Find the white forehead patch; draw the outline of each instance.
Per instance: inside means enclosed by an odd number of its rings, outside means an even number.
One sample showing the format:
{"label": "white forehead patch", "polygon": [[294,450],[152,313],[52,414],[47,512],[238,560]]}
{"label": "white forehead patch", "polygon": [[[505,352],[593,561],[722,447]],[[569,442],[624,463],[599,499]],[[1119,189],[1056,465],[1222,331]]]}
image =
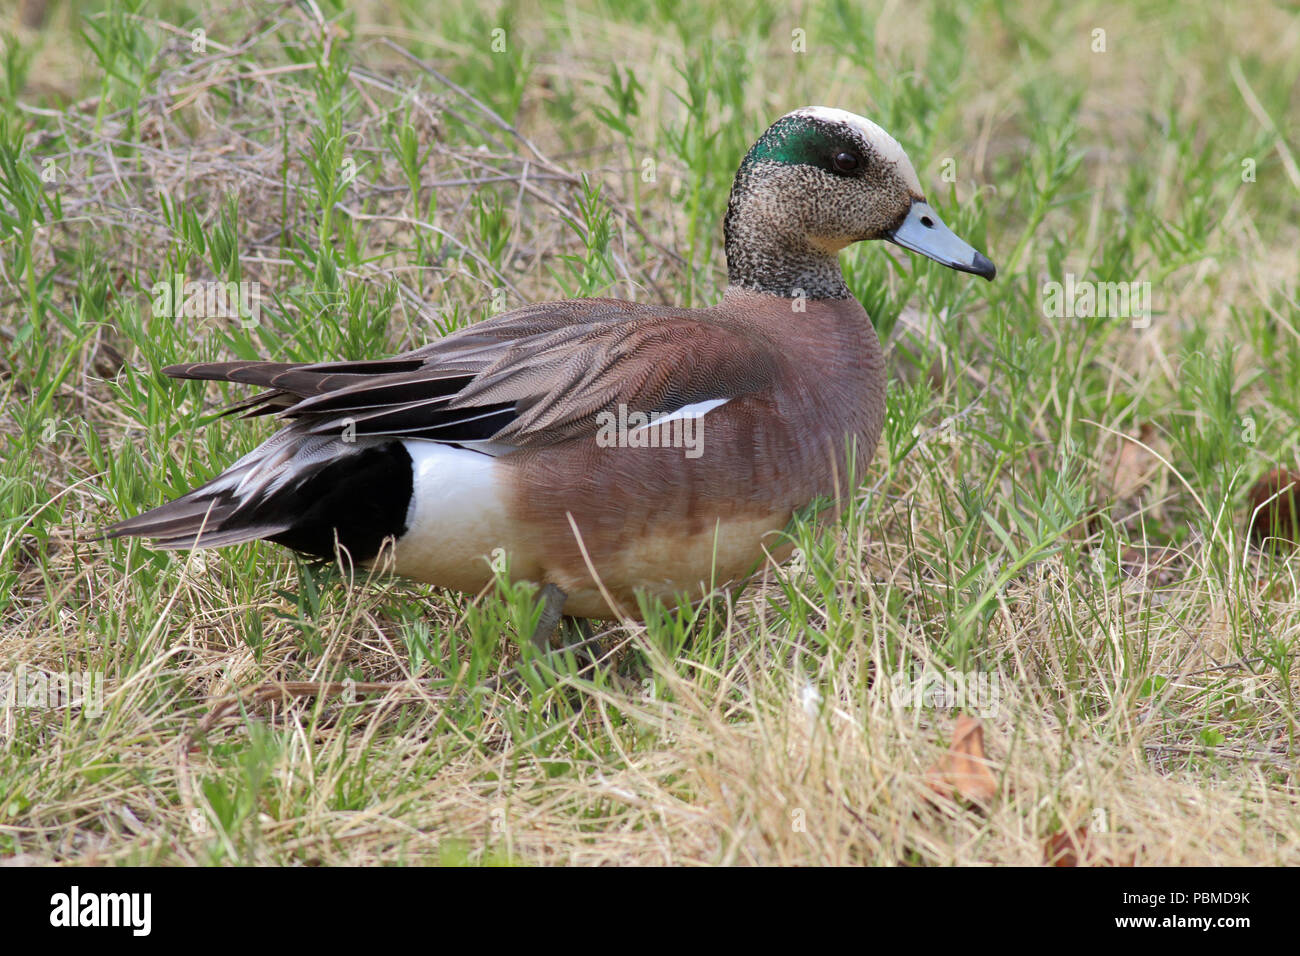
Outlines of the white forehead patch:
{"label": "white forehead patch", "polygon": [[848,126],[869,142],[884,161],[897,164],[903,172],[909,186],[919,194],[922,190],[910,160],[901,146],[889,133],[872,121],[862,116],[842,109],[820,106],[809,106],[792,111],[789,116],[807,116],[824,122]]}

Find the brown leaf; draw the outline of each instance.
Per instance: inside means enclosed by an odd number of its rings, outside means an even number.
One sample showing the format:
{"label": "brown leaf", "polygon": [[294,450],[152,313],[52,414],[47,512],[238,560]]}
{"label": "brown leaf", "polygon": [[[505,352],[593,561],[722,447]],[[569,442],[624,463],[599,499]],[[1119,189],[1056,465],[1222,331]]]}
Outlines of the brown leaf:
{"label": "brown leaf", "polygon": [[1263,544],[1267,538],[1273,545],[1294,547],[1300,539],[1300,474],[1281,468],[1277,468],[1262,476],[1252,487],[1250,494],[1250,513],[1247,517],[1250,536],[1256,543]]}
{"label": "brown leaf", "polygon": [[1044,850],[1045,862],[1052,867],[1079,867],[1081,857],[1086,861],[1092,849],[1088,842],[1088,831],[1086,826],[1081,826],[1074,830],[1061,829],[1047,838]]}
{"label": "brown leaf", "polygon": [[95,372],[100,377],[106,379],[114,379],[121,369],[125,360],[121,352],[109,343],[101,341],[95,350],[92,361]]}
{"label": "brown leaf", "polygon": [[1104,493],[1109,500],[1123,500],[1133,498],[1146,488],[1161,465],[1159,458],[1145,446],[1152,446],[1158,435],[1152,423],[1144,423],[1139,427],[1135,440],[1121,439],[1116,451],[1111,457],[1101,473]]}
{"label": "brown leaf", "polygon": [[956,795],[973,803],[986,805],[992,801],[998,790],[997,778],[991,770],[985,753],[982,721],[962,714],[957,720],[950,747],[938,763],[927,771],[926,782],[933,791],[943,796]]}
{"label": "brown leaf", "polygon": [[1045,862],[1050,866],[1057,867],[1101,866],[1118,867],[1131,867],[1135,865],[1136,854],[1131,854],[1118,862],[1101,852],[1092,839],[1086,825],[1082,825],[1073,830],[1062,829],[1049,836],[1045,842],[1044,851]]}

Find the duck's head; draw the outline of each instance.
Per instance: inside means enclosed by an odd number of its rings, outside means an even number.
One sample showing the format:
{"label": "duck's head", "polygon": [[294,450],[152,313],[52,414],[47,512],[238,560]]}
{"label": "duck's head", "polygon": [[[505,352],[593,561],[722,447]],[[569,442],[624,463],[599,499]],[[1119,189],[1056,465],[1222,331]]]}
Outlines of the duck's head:
{"label": "duck's head", "polygon": [[732,285],[780,295],[831,298],[848,297],[836,254],[855,241],[886,239],[955,269],[991,279],[997,274],[993,262],[950,231],[926,201],[912,163],[896,140],[873,122],[859,115],[827,107],[805,107],[786,114],[769,127],[749,150],[738,171],[729,202],[725,226],[728,267]]}

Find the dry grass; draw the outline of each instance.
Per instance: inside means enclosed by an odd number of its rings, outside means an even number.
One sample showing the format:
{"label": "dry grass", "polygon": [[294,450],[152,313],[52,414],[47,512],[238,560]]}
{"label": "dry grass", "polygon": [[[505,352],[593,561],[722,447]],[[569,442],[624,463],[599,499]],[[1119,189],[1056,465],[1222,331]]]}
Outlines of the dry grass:
{"label": "dry grass", "polygon": [[[55,161],[59,210],[32,238],[37,290],[14,261],[22,236],[6,230],[0,288],[2,483],[0,669],[95,670],[109,675],[103,717],[7,707],[0,715],[0,859],[84,863],[1042,864],[1049,836],[1087,824],[1097,859],[1159,865],[1300,863],[1296,768],[1296,558],[1256,553],[1243,540],[1242,490],[1268,465],[1295,464],[1300,185],[1294,174],[1299,25],[1286,11],[1207,9],[1196,24],[1175,4],[1154,15],[1044,4],[1012,14],[984,5],[953,36],[942,13],[893,2],[856,15],[873,30],[860,40],[827,10],[801,17],[770,9],[739,25],[710,10],[617,15],[598,5],[537,15],[450,7],[434,31],[423,12],[362,3],[353,21],[293,5],[233,5],[211,12],[207,55],[190,55],[190,24],[145,11],[122,22],[151,38],[150,70],[108,82],[74,36],[71,8],[54,7],[14,117],[29,128],[23,156]],[[95,527],[207,477],[266,435],[266,426],[208,420],[225,395],[163,382],[151,369],[185,359],[244,353],[306,359],[394,352],[518,302],[576,293],[702,303],[724,284],[717,224],[738,152],[774,115],[807,101],[864,110],[902,138],[948,218],[984,236],[1002,275],[990,292],[863,248],[849,257],[851,281],[872,303],[897,379],[887,436],[844,525],[822,535],[797,527],[803,561],[774,569],[716,616],[682,613],[605,634],[619,678],[541,680],[487,694],[470,689],[518,663],[517,630],[528,596],[511,587],[470,600],[394,580],[307,568],[269,546],[177,557],[92,540]],[[1001,704],[983,722],[999,793],[986,808],[936,797],[925,781],[952,734],[954,709],[891,703],[889,678],[956,668],[996,678]],[[1056,322],[1042,314],[1040,284],[1065,272],[1151,281],[1159,304],[1150,330]],[[225,321],[194,326],[149,314],[149,287],[159,276],[228,277],[232,268],[273,296],[256,330]],[[611,58],[635,68],[643,92],[625,138],[599,120]],[[495,23],[508,23],[513,73],[483,54]],[[806,18],[811,53],[790,65],[789,36]],[[407,135],[420,161],[406,170],[389,137]],[[281,696],[282,682],[319,683],[332,694]],[[1226,412],[1213,355],[1228,343]],[[1240,158],[1258,160],[1257,189],[1241,188]],[[332,77],[309,57],[347,51]],[[1107,29],[1109,53],[1089,50],[1095,26]],[[330,201],[344,159],[358,172]],[[1231,444],[1247,416],[1259,439]],[[707,95],[692,105],[684,73]]]}

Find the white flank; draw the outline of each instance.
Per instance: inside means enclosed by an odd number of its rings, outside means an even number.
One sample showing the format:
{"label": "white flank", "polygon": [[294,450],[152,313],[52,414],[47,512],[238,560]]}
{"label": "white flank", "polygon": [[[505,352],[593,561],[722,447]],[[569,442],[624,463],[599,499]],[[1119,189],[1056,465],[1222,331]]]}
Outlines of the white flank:
{"label": "white flank", "polygon": [[499,476],[500,465],[494,457],[474,451],[428,441],[410,440],[402,441],[413,462],[413,493],[407,516],[407,530],[394,547],[395,571],[409,577],[459,589],[476,589],[492,577],[486,558],[498,547],[508,547],[510,527],[506,516],[505,495]]}

